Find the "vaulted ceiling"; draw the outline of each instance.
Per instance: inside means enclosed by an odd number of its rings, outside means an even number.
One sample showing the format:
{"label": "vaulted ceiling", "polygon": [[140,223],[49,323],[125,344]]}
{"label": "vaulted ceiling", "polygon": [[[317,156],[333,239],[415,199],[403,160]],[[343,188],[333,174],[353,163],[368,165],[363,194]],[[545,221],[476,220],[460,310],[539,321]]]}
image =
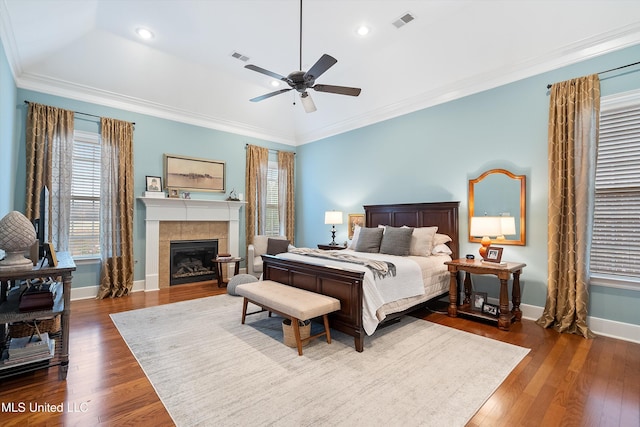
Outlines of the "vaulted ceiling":
{"label": "vaulted ceiling", "polygon": [[[339,61],[318,79],[317,83],[361,87],[362,94],[355,97],[310,91],[318,111],[305,113],[295,90],[253,104],[250,99],[288,86],[271,87],[272,77],[243,68],[250,63],[285,76],[299,67],[299,0],[0,0],[0,35],[18,87],[124,109],[193,124],[294,145],[305,143],[471,94],[612,51],[640,43],[640,1],[598,0],[506,1],[304,0],[303,5],[302,68],[307,71],[325,52]],[[140,26],[151,30],[154,38],[144,41],[135,34]],[[360,37],[355,30],[363,23],[371,29],[368,35]],[[402,26],[393,24],[409,12],[414,19]],[[234,52],[250,58],[245,62],[233,56]]]}

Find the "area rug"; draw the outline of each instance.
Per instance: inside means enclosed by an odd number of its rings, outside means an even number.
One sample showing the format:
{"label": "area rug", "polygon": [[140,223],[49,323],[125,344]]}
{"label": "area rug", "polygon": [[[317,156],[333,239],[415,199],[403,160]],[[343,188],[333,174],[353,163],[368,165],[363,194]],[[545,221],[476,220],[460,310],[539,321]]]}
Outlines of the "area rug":
{"label": "area rug", "polygon": [[353,338],[332,330],[332,344],[319,337],[305,347],[303,356],[282,343],[282,318],[268,316],[264,313],[248,316],[246,325],[241,325],[242,298],[222,295],[114,314],[111,318],[152,384],[177,426],[434,426],[464,426],[530,350],[407,316],[397,323],[382,329],[366,339],[364,353],[355,352]]}

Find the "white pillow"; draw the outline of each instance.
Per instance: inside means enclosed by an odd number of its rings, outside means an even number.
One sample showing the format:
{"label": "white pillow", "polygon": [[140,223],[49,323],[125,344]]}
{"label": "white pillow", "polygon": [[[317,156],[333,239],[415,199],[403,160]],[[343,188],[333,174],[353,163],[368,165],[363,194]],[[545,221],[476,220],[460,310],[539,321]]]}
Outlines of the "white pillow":
{"label": "white pillow", "polygon": [[434,246],[447,243],[452,241],[452,240],[449,235],[437,233],[435,235],[434,242]]}
{"label": "white pillow", "polygon": [[430,256],[434,246],[434,239],[438,228],[436,225],[432,227],[424,227],[414,228],[412,236],[409,254],[415,256]]}
{"label": "white pillow", "polygon": [[360,232],[362,226],[356,225],[355,224],[354,231],[351,242],[348,247],[348,249],[355,250]]}
{"label": "white pillow", "polygon": [[451,255],[452,253],[451,249],[446,245],[446,244],[442,243],[440,244],[436,244],[433,249],[432,251],[432,255]]}

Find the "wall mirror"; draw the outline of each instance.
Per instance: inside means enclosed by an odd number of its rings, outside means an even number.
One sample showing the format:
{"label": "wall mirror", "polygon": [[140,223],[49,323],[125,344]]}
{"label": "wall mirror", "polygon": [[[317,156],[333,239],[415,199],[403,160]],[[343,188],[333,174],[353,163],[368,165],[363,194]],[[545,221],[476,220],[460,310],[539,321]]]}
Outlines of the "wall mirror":
{"label": "wall mirror", "polygon": [[[492,169],[481,174],[478,178],[469,180],[469,230],[471,226],[471,218],[475,216],[490,216],[513,217],[515,221],[515,234],[506,234],[499,239],[491,236],[493,243],[497,245],[519,245],[524,246],[526,241],[525,202],[526,196],[525,175],[516,175],[504,169]],[[482,236],[478,237],[469,235],[469,242],[481,242]]]}

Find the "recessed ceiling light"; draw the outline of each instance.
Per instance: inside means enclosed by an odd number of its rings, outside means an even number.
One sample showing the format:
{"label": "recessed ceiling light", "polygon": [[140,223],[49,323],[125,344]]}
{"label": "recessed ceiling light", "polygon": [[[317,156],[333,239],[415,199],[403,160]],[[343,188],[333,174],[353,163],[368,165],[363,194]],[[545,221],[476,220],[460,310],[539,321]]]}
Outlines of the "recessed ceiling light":
{"label": "recessed ceiling light", "polygon": [[369,27],[365,25],[362,25],[358,27],[356,31],[358,35],[362,36],[366,36],[370,31],[370,29]]}
{"label": "recessed ceiling light", "polygon": [[153,39],[154,35],[150,30],[141,27],[136,29],[136,34],[141,38],[145,40]]}
{"label": "recessed ceiling light", "polygon": [[278,80],[272,80],[271,82],[271,86],[276,87],[280,86],[280,81]]}

